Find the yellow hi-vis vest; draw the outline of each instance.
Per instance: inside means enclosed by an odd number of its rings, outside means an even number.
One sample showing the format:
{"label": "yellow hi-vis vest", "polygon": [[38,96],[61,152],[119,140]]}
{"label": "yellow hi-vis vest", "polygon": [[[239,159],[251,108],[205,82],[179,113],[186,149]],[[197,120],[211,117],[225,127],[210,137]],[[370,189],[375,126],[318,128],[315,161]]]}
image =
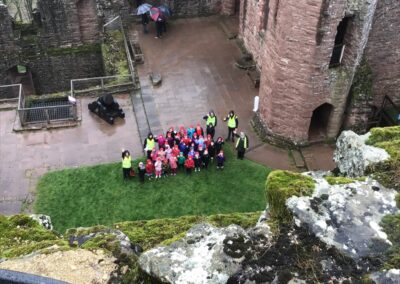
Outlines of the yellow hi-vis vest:
{"label": "yellow hi-vis vest", "polygon": [[235,115],[232,117],[228,117],[228,121],[227,124],[229,128],[236,128],[236,122],[237,116]]}
{"label": "yellow hi-vis vest", "polygon": [[150,151],[154,149],[155,147],[155,141],[156,140],[152,139],[147,138],[146,149],[148,151]]}
{"label": "yellow hi-vis vest", "polygon": [[[248,147],[248,140],[246,136],[242,139],[244,139],[244,148],[247,149]],[[236,149],[238,147],[239,143],[242,138],[239,138],[236,143]]]}
{"label": "yellow hi-vis vest", "polygon": [[122,167],[125,168],[131,168],[131,158],[130,156],[128,157],[123,158],[122,163]]}
{"label": "yellow hi-vis vest", "polygon": [[208,126],[210,123],[214,126],[215,126],[216,118],[215,116],[211,117],[212,116],[208,116],[207,119],[207,121],[206,122]]}

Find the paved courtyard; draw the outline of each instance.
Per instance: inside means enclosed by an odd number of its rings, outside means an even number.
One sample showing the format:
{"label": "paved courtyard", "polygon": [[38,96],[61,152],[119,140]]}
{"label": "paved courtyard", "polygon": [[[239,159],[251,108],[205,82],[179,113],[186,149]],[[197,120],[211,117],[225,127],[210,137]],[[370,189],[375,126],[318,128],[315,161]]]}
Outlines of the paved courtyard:
{"label": "paved courtyard", "polygon": [[[144,35],[139,31],[140,44],[145,56],[145,64],[138,67],[143,93],[143,99],[150,126],[156,135],[172,126],[187,125],[201,123],[204,128],[203,117],[210,109],[214,110],[219,119],[216,136],[227,137],[226,123],[221,120],[232,108],[239,116],[239,129],[246,132],[254,149],[245,156],[273,168],[297,170],[287,151],[262,143],[251,129],[250,122],[253,115],[253,99],[258,93],[244,71],[236,68],[233,62],[242,55],[234,40],[229,40],[220,25],[218,16],[193,19],[182,19],[169,23],[168,32],[162,39],[154,39],[154,26],[150,27],[150,34]],[[135,158],[142,154],[141,142],[130,99],[127,94],[116,98],[126,112],[126,119],[111,126],[87,111],[87,105],[94,98],[82,98],[82,124],[72,128],[14,133],[12,127],[15,116],[15,110],[0,112],[0,213],[7,214],[19,213],[25,200],[29,203],[34,197],[34,192],[38,178],[49,170],[119,161],[121,148],[129,148]],[[319,147],[315,156],[312,148],[308,148],[306,158],[315,166],[328,169],[334,167],[331,161],[332,147]],[[148,72],[159,72],[163,77],[162,86],[152,87],[148,78]],[[139,125],[144,118],[138,114]]]}

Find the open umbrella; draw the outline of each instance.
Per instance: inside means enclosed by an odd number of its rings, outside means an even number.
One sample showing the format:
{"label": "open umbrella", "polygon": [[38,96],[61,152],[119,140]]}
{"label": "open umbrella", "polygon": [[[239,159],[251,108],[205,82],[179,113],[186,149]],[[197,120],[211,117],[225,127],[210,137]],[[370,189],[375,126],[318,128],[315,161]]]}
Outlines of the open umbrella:
{"label": "open umbrella", "polygon": [[167,5],[163,4],[159,6],[158,7],[160,11],[161,11],[164,16],[169,17],[172,15],[172,11],[171,10]]}
{"label": "open umbrella", "polygon": [[141,15],[146,13],[153,7],[149,4],[147,3],[143,3],[145,4],[141,4],[136,10],[136,14],[138,15]]}
{"label": "open umbrella", "polygon": [[156,7],[153,7],[149,10],[150,16],[154,21],[158,21],[157,20],[162,14],[161,10],[160,9]]}

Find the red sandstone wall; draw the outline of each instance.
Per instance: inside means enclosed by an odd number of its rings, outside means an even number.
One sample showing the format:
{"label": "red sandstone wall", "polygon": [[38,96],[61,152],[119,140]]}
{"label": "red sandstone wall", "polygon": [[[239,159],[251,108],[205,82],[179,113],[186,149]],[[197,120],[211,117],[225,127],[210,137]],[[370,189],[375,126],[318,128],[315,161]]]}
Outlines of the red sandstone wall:
{"label": "red sandstone wall", "polygon": [[[262,0],[258,1],[248,0],[241,0],[239,32],[239,36],[243,41],[246,48],[253,56],[258,65],[261,66],[261,55],[264,48],[266,36],[265,34],[266,32],[263,26],[263,21],[266,14],[266,8],[267,2],[274,2],[273,0]],[[270,21],[271,8],[268,16]],[[272,3],[270,3],[270,7]]]}
{"label": "red sandstone wall", "polygon": [[400,104],[400,4],[399,0],[381,0],[378,3],[365,54],[372,71],[374,104],[379,107],[382,103],[384,95],[387,95]]}

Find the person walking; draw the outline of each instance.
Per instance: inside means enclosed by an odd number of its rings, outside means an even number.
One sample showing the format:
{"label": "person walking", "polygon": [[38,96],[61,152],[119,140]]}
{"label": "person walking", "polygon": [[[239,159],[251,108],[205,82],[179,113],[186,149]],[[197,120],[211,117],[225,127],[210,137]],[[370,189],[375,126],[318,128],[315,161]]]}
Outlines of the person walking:
{"label": "person walking", "polygon": [[157,139],[154,138],[152,133],[149,133],[147,138],[145,139],[144,144],[144,151],[146,151],[147,155],[147,159],[151,159],[151,155],[154,148],[155,150],[155,144],[157,140]]}
{"label": "person walking", "polygon": [[128,180],[130,176],[130,171],[132,167],[131,161],[132,163],[131,157],[129,151],[125,150],[122,150],[122,162],[123,176],[124,180]]}
{"label": "person walking", "polygon": [[236,141],[237,158],[243,160],[246,149],[248,149],[249,145],[249,141],[248,137],[244,132],[240,132],[240,135],[238,135],[235,133],[234,133],[238,138],[237,143]]}
{"label": "person walking", "polygon": [[224,118],[224,121],[227,121],[228,131],[228,136],[226,140],[232,139],[232,142],[234,142],[234,130],[238,127],[239,123],[237,115],[236,116],[233,110],[231,110],[228,115],[228,116]]}
{"label": "person walking", "polygon": [[148,29],[147,26],[149,22],[149,15],[148,17],[147,13],[143,13],[141,16],[141,21],[143,28],[143,33],[146,34],[148,33]]}

